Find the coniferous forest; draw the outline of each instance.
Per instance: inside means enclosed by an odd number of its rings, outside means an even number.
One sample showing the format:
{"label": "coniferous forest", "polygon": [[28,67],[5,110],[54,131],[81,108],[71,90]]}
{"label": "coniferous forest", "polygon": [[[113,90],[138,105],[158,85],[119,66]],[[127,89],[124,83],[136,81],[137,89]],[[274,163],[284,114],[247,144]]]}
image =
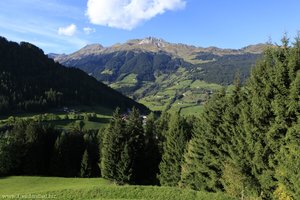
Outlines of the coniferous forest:
{"label": "coniferous forest", "polygon": [[0,133],[0,176],[19,175],[29,175],[75,177],[102,177],[121,185],[126,184],[171,186],[211,192],[224,192],[239,199],[300,199],[300,48],[300,37],[289,43],[289,38],[283,37],[282,44],[268,47],[252,71],[248,80],[242,85],[238,75],[235,77],[234,89],[230,91],[222,90],[215,93],[205,105],[204,110],[200,117],[183,117],[177,114],[163,113],[159,116],[152,113],[144,120],[137,109],[133,108],[129,115],[125,117],[120,110],[116,109],[108,126],[97,131],[76,129],[70,130],[61,130],[45,123],[21,120],[1,128]]}
{"label": "coniferous forest", "polygon": [[85,105],[96,105],[114,109],[118,106],[123,109],[134,106],[147,113],[147,108],[144,106],[135,102],[131,99],[122,95],[118,92],[110,88],[104,84],[91,77],[82,71],[74,68],[67,68],[55,62],[47,57],[41,49],[29,43],[25,42],[18,43],[8,41],[4,38],[0,36],[0,115],[7,114],[25,112],[44,112],[54,108],[60,108],[64,106]]}

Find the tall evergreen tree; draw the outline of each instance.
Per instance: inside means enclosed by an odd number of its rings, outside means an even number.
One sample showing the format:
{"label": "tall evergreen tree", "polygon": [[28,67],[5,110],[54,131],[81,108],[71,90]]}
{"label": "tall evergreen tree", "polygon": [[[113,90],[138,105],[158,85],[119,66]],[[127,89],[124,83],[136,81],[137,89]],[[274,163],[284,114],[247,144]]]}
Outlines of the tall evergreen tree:
{"label": "tall evergreen tree", "polygon": [[285,138],[285,145],[281,147],[280,151],[278,155],[279,163],[276,169],[276,177],[278,180],[277,186],[275,192],[274,190],[274,195],[276,198],[281,200],[290,198],[291,199],[300,199],[300,172],[299,174],[300,166],[300,139],[299,135],[300,131],[300,117],[297,122],[289,129]]}
{"label": "tall evergreen tree", "polygon": [[276,187],[276,180],[274,172],[278,162],[276,155],[284,143],[284,139],[288,129],[292,122],[288,112],[288,106],[289,102],[287,99],[291,85],[295,76],[295,69],[299,68],[299,66],[295,66],[298,62],[297,54],[294,53],[295,49],[288,46],[288,40],[285,38],[282,39],[282,46],[269,48],[265,53],[263,60],[259,62],[253,71],[249,80],[246,86],[246,92],[247,98],[246,103],[242,110],[243,114],[243,128],[246,134],[248,147],[248,153],[252,156],[248,165],[252,172],[252,174],[258,181],[261,190],[260,192],[262,197],[267,198],[271,198],[275,187]]}
{"label": "tall evergreen tree", "polygon": [[98,133],[92,130],[88,131],[86,131],[84,137],[85,144],[88,155],[89,160],[91,169],[91,177],[99,177],[100,175],[99,161],[100,159],[100,151],[102,144],[100,144],[101,140],[101,138],[98,138]]}
{"label": "tall evergreen tree", "polygon": [[119,162],[120,162],[121,157],[121,153],[124,149],[123,145],[124,141],[124,135],[126,135],[125,130],[125,122],[122,118],[119,107],[117,108],[113,115],[113,117],[108,127],[105,132],[105,134],[103,140],[103,145],[101,155],[101,173],[102,177],[111,180],[118,180],[118,171],[117,167]]}
{"label": "tall evergreen tree", "polygon": [[117,175],[116,180],[117,180],[119,184],[132,183],[134,183],[134,179],[133,162],[131,149],[126,140],[124,147],[120,153],[120,159],[118,163],[117,164]]}
{"label": "tall evergreen tree", "polygon": [[145,177],[143,178],[145,179],[144,183],[147,184],[158,184],[159,180],[157,179],[157,175],[159,172],[159,164],[161,160],[161,156],[159,144],[160,143],[159,139],[160,139],[158,132],[154,113],[151,113],[147,118],[145,128],[145,145],[144,166]]}
{"label": "tall evergreen tree", "polygon": [[89,151],[85,150],[83,155],[82,157],[81,166],[80,173],[80,177],[91,177],[92,175],[92,168],[91,163],[88,152]]}
{"label": "tall evergreen tree", "polygon": [[52,175],[59,176],[63,176],[64,174],[64,169],[66,165],[66,161],[64,158],[65,155],[64,150],[64,144],[66,143],[67,137],[67,133],[63,131],[57,138],[54,145],[51,162],[51,169]]}
{"label": "tall evergreen tree", "polygon": [[52,156],[52,160],[51,165],[53,175],[65,177],[70,177],[79,176],[81,167],[82,156],[85,149],[84,141],[83,138],[83,134],[80,132],[69,132],[63,131],[57,139],[54,145],[54,148]]}
{"label": "tall evergreen tree", "polygon": [[5,176],[11,174],[15,166],[13,166],[17,163],[13,162],[16,160],[13,157],[12,151],[13,147],[13,143],[11,143],[11,139],[12,140],[8,135],[7,133],[2,134],[4,135],[0,135],[0,176]]}
{"label": "tall evergreen tree", "polygon": [[[136,108],[133,108],[131,112],[128,117],[128,119],[126,123],[126,136],[124,146],[124,151],[127,151],[122,153],[124,156],[122,163],[128,162],[127,166],[132,166],[132,170],[126,170],[133,173],[132,174],[130,182],[133,183],[143,183],[145,175],[144,167],[145,145],[145,139],[142,119],[139,112]],[[126,154],[129,154],[129,159],[125,160],[123,160],[127,157]]]}
{"label": "tall evergreen tree", "polygon": [[222,115],[224,114],[226,107],[225,90],[222,90],[213,96],[210,102],[207,103],[203,114],[199,122],[195,125],[194,136],[189,143],[187,147],[187,151],[184,156],[184,162],[182,168],[181,180],[180,184],[184,187],[186,187],[199,190],[199,189],[211,191],[219,191],[222,187],[220,177],[222,170],[222,163],[228,154],[225,143],[226,137],[223,132],[221,125],[223,122]]}
{"label": "tall evergreen tree", "polygon": [[[276,189],[274,192],[274,196],[281,200],[282,199],[300,199],[300,178],[299,174],[300,166],[300,136],[299,138],[300,130],[300,73],[294,70],[296,67],[293,68],[294,74],[290,73],[294,80],[291,86],[289,98],[288,109],[289,122],[292,123],[288,130],[286,135],[284,139],[284,145],[280,149],[278,156],[279,163],[276,169],[276,177],[278,181]],[[295,46],[294,53],[297,52],[298,58],[300,60],[299,46]],[[298,71],[300,66],[298,65]]]}
{"label": "tall evergreen tree", "polygon": [[139,113],[137,109],[133,108],[132,112],[129,114],[128,119],[122,119],[121,115],[119,114],[119,110],[116,111],[104,137],[102,151],[101,164],[101,168],[102,176],[111,180],[113,180],[121,184],[128,183],[142,183],[144,174],[144,171],[142,167],[142,163],[144,154],[144,135],[142,121]]}
{"label": "tall evergreen tree", "polygon": [[164,143],[163,150],[162,159],[158,169],[160,169],[159,180],[161,185],[172,186],[177,186],[180,180],[181,169],[181,165],[183,160],[183,156],[186,146],[187,139],[185,133],[183,129],[183,119],[177,114],[172,116],[169,126],[169,128],[165,135],[166,139]]}

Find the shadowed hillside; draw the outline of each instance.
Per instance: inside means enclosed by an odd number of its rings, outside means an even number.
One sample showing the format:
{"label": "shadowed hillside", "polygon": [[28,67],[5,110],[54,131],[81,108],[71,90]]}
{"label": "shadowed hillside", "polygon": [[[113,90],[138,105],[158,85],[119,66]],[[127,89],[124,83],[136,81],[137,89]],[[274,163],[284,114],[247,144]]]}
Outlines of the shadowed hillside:
{"label": "shadowed hillside", "polygon": [[113,109],[118,106],[124,109],[130,108],[134,106],[144,111],[148,111],[146,107],[133,101],[117,92],[78,69],[64,67],[45,56],[42,50],[35,46],[25,42],[17,43],[8,41],[4,38],[0,38],[0,113],[8,113],[24,111],[40,111],[70,105],[97,105]]}

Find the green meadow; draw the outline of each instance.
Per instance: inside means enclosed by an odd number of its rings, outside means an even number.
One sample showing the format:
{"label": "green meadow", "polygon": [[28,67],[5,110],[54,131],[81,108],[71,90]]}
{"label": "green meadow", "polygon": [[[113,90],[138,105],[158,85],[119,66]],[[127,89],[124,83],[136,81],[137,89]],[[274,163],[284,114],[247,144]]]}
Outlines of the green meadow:
{"label": "green meadow", "polygon": [[82,200],[86,199],[103,200],[128,200],[126,199],[135,200],[232,200],[233,198],[221,193],[215,193],[199,192],[192,190],[175,187],[144,186],[127,185],[120,186],[101,178],[68,178],[46,177],[11,176],[13,177],[8,177],[0,178],[0,199],[54,199],[65,200],[78,199]]}

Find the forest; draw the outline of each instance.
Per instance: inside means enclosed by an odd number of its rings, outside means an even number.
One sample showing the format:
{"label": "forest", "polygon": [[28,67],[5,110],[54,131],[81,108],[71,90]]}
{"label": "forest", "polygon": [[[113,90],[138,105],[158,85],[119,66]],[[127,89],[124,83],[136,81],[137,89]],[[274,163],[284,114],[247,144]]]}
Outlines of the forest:
{"label": "forest", "polygon": [[133,106],[137,107],[144,112],[149,112],[146,107],[138,103],[114,90],[78,69],[72,68],[67,68],[55,62],[47,57],[41,49],[29,43],[25,42],[18,43],[8,41],[4,38],[0,37],[0,115],[24,112],[44,112],[53,109],[61,108],[65,106],[92,105],[96,105],[114,109],[118,106],[124,110]]}

